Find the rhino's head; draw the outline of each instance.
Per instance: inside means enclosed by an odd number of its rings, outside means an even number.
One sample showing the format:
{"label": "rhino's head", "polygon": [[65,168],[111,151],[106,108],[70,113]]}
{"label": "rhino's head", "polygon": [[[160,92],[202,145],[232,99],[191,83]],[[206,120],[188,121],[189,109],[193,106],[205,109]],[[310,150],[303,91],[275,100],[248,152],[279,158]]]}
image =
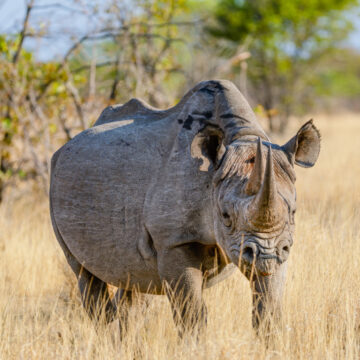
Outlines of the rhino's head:
{"label": "rhino's head", "polygon": [[283,146],[279,146],[258,138],[250,136],[238,139],[223,149],[222,156],[214,177],[214,193],[213,191],[215,232],[217,240],[230,260],[241,268],[248,278],[254,271],[257,275],[268,276],[276,272],[277,268],[288,259],[294,236],[294,217],[296,209],[296,197],[294,164],[304,167],[312,167],[317,160],[320,148],[320,134],[310,120],[298,132],[290,141]]}

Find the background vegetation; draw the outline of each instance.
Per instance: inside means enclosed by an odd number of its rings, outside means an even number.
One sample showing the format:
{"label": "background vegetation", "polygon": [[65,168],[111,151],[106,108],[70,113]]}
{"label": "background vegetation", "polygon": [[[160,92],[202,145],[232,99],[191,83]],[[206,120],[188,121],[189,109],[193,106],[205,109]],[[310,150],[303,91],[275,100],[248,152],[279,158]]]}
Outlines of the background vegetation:
{"label": "background vegetation", "polygon": [[[0,359],[97,358],[160,359],[187,358],[226,359],[242,358],[270,359],[360,358],[359,284],[360,222],[360,166],[357,156],[360,137],[360,46],[352,46],[348,39],[352,32],[359,9],[357,0],[105,0],[64,0],[60,2],[45,0],[27,0],[25,16],[18,25],[0,33],[0,230]],[[305,120],[314,116],[323,138],[321,156],[313,170],[298,169],[298,186],[297,238],[290,259],[284,311],[284,324],[270,348],[266,348],[261,339],[255,337],[251,328],[250,292],[247,282],[240,274],[206,292],[206,300],[209,310],[209,327],[198,344],[192,339],[178,340],[167,301],[161,297],[149,297],[147,309],[140,301],[133,309],[130,331],[120,344],[116,325],[96,331],[82,310],[76,284],[52,232],[48,214],[49,163],[53,152],[76,134],[92,125],[106,106],[127,101],[132,97],[140,97],[157,107],[164,108],[174,105],[189,88],[203,79],[226,78],[236,83],[256,111],[260,122],[274,139],[281,143],[289,138]]]}

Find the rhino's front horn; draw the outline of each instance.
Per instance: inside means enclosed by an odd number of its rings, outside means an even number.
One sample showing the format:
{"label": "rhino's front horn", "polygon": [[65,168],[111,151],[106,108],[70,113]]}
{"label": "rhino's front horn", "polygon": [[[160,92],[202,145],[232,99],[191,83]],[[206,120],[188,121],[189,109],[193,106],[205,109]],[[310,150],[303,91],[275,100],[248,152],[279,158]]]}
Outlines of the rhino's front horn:
{"label": "rhino's front horn", "polygon": [[255,227],[261,229],[268,228],[272,228],[278,224],[281,219],[281,210],[282,208],[277,190],[274,171],[273,168],[273,160],[271,146],[269,147],[264,178],[259,191],[250,205],[249,210],[249,220]]}
{"label": "rhino's front horn", "polygon": [[261,187],[264,169],[264,165],[262,147],[262,142],[259,136],[258,138],[257,145],[257,149],[256,153],[255,162],[253,169],[249,178],[245,189],[245,193],[250,196],[258,193]]}

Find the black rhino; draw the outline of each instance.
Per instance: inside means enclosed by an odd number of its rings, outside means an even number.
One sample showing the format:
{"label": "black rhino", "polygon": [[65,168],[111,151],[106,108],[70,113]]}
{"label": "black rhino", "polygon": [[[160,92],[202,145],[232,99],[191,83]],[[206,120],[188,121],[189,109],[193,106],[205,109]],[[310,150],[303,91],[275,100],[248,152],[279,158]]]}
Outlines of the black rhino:
{"label": "black rhino", "polygon": [[304,167],[312,167],[317,160],[320,148],[320,135],[312,121],[307,122],[289,142],[281,146],[272,143],[262,129],[248,103],[232,82],[220,80],[201,82],[188,92],[176,106],[167,110],[158,110],[134,98],[124,105],[106,108],[92,128],[82,132],[56,152],[52,159],[50,197],[51,217],[56,236],[72,269],[77,276],[84,305],[90,315],[96,317],[100,300],[105,305],[107,321],[112,321],[116,312],[116,302],[110,299],[107,283],[119,287],[117,299],[131,299],[131,290],[154,294],[167,293],[171,302],[175,321],[181,331],[206,320],[206,310],[202,297],[202,290],[226,278],[237,266],[250,281],[253,294],[253,325],[257,328],[266,314],[279,311],[288,257],[293,241],[295,204],[296,198],[294,164]]}

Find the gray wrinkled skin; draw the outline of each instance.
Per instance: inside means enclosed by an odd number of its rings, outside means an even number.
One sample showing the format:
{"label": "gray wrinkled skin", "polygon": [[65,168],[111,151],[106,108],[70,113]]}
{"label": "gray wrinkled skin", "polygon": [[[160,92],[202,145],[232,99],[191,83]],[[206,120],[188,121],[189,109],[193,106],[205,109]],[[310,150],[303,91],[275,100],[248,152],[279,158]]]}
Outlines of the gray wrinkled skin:
{"label": "gray wrinkled skin", "polygon": [[177,106],[167,110],[156,110],[134,98],[124,105],[106,108],[93,127],[81,133],[55,153],[52,160],[50,202],[54,231],[70,265],[77,276],[84,304],[90,315],[96,317],[96,306],[100,298],[106,303],[106,319],[112,320],[116,310],[115,301],[111,301],[105,283],[117,286],[121,289],[115,299],[131,299],[131,290],[135,288],[141,292],[159,294],[165,290],[172,304],[175,322],[183,329],[205,321],[206,309],[202,299],[202,288],[211,286],[230,275],[237,266],[250,281],[254,299],[253,324],[257,328],[266,314],[278,312],[285,278],[286,262],[293,242],[295,203],[296,198],[294,164],[309,168],[316,162],[320,148],[320,136],[312,122],[307,122],[285,146],[273,145],[258,123],[246,100],[231,82],[222,80],[201,82],[187,93]]}

